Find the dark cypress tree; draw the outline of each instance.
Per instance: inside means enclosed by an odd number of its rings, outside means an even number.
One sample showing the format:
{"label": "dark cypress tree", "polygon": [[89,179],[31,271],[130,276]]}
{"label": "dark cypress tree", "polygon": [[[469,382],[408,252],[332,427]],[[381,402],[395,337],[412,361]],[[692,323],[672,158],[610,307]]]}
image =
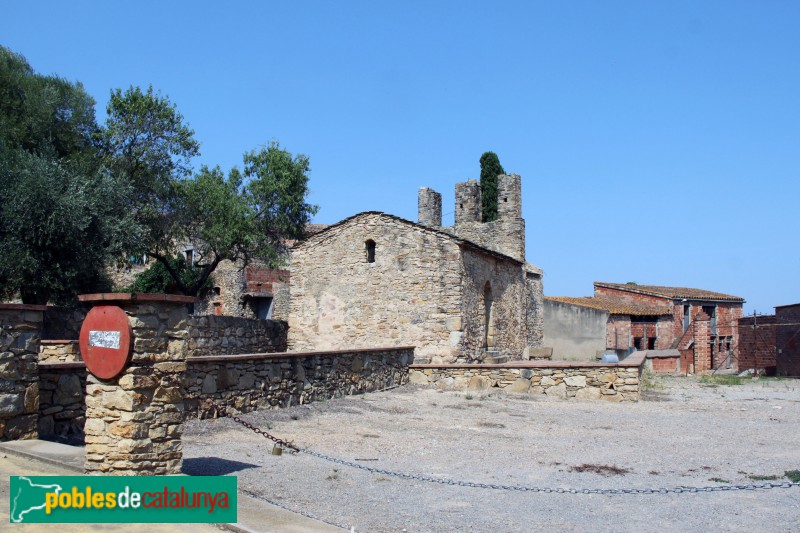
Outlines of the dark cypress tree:
{"label": "dark cypress tree", "polygon": [[497,198],[497,193],[498,189],[497,180],[498,175],[505,173],[497,155],[493,152],[484,152],[480,158],[480,168],[481,166],[480,180],[482,203],[482,222],[488,222],[496,220],[498,207]]}

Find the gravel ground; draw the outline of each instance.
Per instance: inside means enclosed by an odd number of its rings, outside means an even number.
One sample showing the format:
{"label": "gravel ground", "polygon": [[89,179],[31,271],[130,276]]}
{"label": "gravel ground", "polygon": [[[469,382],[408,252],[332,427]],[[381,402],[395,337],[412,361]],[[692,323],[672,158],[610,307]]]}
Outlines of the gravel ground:
{"label": "gravel ground", "polygon": [[[373,467],[475,482],[558,488],[650,488],[762,483],[758,476],[775,476],[785,482],[784,471],[800,469],[800,380],[749,379],[743,385],[709,385],[692,378],[659,377],[640,403],[568,402],[499,393],[431,390],[411,386],[279,410],[250,413],[244,419],[300,446]],[[357,531],[787,531],[800,532],[800,487],[703,493],[636,495],[549,494],[442,485],[370,473],[302,454],[271,455],[271,443],[229,419],[187,422],[184,437],[186,474],[235,474],[241,489],[299,512]]]}

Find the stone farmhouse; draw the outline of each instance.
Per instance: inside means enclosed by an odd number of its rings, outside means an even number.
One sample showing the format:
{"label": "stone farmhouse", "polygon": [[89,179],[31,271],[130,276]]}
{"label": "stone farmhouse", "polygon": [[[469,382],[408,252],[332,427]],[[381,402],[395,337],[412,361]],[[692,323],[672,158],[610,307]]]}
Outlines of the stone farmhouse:
{"label": "stone farmhouse", "polygon": [[[573,320],[578,326],[573,333],[598,340],[596,330],[588,320],[575,322],[574,317],[587,311],[578,309],[590,308],[608,313],[604,336],[606,350],[614,350],[621,358],[636,350],[653,352],[647,356],[659,360],[652,363],[653,370],[668,372],[702,372],[714,369],[737,369],[739,337],[739,321],[742,317],[744,298],[701,289],[601,282],[594,282],[594,297],[579,298],[550,297],[546,300],[547,328],[545,335],[547,342],[564,337],[565,321]],[[553,306],[572,306],[561,309],[560,315]]]}
{"label": "stone farmhouse", "polygon": [[488,363],[523,359],[527,349],[542,345],[542,270],[525,261],[525,225],[521,215],[521,177],[513,174],[498,177],[498,220],[482,224],[480,188],[475,180],[456,184],[455,226],[442,228],[441,193],[422,187],[418,196],[419,218],[417,223],[383,212],[363,212],[343,220],[298,243],[291,251],[289,345],[291,350],[321,350],[363,348],[374,346],[416,346],[415,361],[438,363]]}

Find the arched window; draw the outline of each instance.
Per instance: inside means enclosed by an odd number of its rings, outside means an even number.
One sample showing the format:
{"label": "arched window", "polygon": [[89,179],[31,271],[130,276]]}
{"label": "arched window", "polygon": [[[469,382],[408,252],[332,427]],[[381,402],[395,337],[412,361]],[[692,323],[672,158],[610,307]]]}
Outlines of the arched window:
{"label": "arched window", "polygon": [[375,251],[376,245],[375,241],[370,239],[365,242],[366,258],[368,263],[375,263]]}

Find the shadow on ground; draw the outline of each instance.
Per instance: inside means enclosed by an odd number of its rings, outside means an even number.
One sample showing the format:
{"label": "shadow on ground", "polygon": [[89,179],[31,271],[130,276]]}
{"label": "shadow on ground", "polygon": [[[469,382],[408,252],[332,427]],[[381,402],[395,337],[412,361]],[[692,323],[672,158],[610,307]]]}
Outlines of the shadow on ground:
{"label": "shadow on ground", "polygon": [[201,457],[197,458],[186,458],[183,462],[182,473],[194,476],[208,476],[225,475],[242,470],[259,467],[258,465],[229,460],[215,457]]}

